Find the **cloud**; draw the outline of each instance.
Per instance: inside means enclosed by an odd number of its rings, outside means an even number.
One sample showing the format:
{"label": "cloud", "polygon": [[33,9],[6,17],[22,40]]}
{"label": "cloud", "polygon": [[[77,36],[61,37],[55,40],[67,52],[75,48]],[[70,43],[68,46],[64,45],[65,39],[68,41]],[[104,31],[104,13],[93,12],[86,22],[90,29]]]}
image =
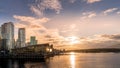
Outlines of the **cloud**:
{"label": "cloud", "polygon": [[85,12],[81,14],[84,15],[80,18],[85,19],[87,19],[92,18],[98,15],[94,12]]}
{"label": "cloud", "polygon": [[[50,43],[54,43],[56,45],[66,45],[70,43],[70,42],[65,40],[65,37],[62,36],[58,33],[61,32],[57,29],[50,29],[45,27],[44,24],[44,23],[48,23],[50,20],[50,19],[45,17],[41,18],[30,17],[26,16],[22,16],[14,15],[13,17],[19,21],[16,24],[15,22],[15,27],[18,28],[22,28],[22,27],[26,28],[26,38],[28,42],[30,38],[30,36],[36,36],[38,41],[40,42],[38,43],[45,43],[49,42]],[[105,34],[103,35],[96,35],[92,37],[87,37],[81,38],[77,37],[80,39],[76,39],[81,42],[77,44],[75,44],[74,48],[77,48],[75,49],[80,48],[102,48],[109,47],[114,45],[118,45],[120,42],[120,34],[116,34],[110,35]],[[87,16],[87,18],[90,18],[95,17],[91,15],[95,13],[93,12],[91,13],[83,13],[83,16]],[[70,27],[71,28],[76,28],[76,25],[75,24],[71,24]],[[61,46],[61,48],[68,48],[69,50],[69,46]]]}
{"label": "cloud", "polygon": [[[95,35],[91,37],[92,36],[86,37],[82,37],[77,40],[81,41],[79,43],[74,45],[75,46],[71,48],[72,49],[84,49],[97,48],[112,48],[110,47],[115,48],[120,48],[120,34],[116,34],[110,35],[104,34],[106,35]],[[61,48],[63,48],[70,49],[70,47],[69,45],[67,46],[67,44],[66,45],[66,46],[62,46]],[[67,41],[62,42],[64,43],[70,43]]]}
{"label": "cloud", "polygon": [[[115,34],[117,35],[112,34],[114,35],[110,35],[104,34],[106,35],[97,35],[90,37],[88,37],[80,38],[81,43],[77,45],[80,45],[77,47],[88,48],[108,48],[112,46],[114,48],[116,48],[116,45],[120,44],[120,34]],[[119,47],[120,47],[120,46],[119,45]]]}
{"label": "cloud", "polygon": [[22,27],[34,29],[39,29],[46,30],[46,29],[42,24],[47,22],[51,19],[47,18],[43,17],[45,18],[37,18],[25,16],[21,16],[15,15],[13,17],[19,21],[20,22],[15,24],[15,26],[18,28]]}
{"label": "cloud", "polygon": [[96,13],[92,13],[88,15],[88,18],[91,18],[96,16]]}
{"label": "cloud", "polygon": [[[30,36],[36,36],[36,37],[40,44],[41,43],[53,42],[54,41],[55,43],[56,39],[59,40],[62,38],[63,38],[63,37],[59,35],[59,30],[55,29],[50,29],[45,27],[43,24],[49,22],[50,19],[43,17],[45,18],[37,18],[33,17],[23,16],[14,15],[13,17],[19,21],[16,23],[15,24],[15,28],[25,28],[26,30],[26,37],[27,43],[30,39]],[[50,40],[51,39],[53,40]]]}
{"label": "cloud", "polygon": [[117,14],[120,15],[120,11],[118,11]]}
{"label": "cloud", "polygon": [[77,0],[69,0],[70,3],[73,3]]}
{"label": "cloud", "polygon": [[[82,0],[84,1],[91,4],[93,3],[103,1],[101,0]],[[70,3],[73,3],[77,1],[78,0],[69,0]],[[79,0],[79,1],[80,1],[81,0]]]}
{"label": "cloud", "polygon": [[41,16],[44,15],[45,10],[49,9],[52,10],[56,11],[57,14],[59,14],[61,9],[62,9],[62,6],[59,0],[35,0],[35,3],[30,6],[31,11],[37,15],[37,16]]}
{"label": "cloud", "polygon": [[112,39],[116,40],[120,40],[120,34],[108,35],[104,34],[106,35],[101,35],[101,37]]}
{"label": "cloud", "polygon": [[[44,23],[48,23],[51,19],[43,16],[45,11],[48,9],[56,11],[56,13],[59,13],[61,11],[62,7],[60,1],[61,0],[36,0],[35,4],[32,4],[30,7],[30,8],[34,14],[35,13],[37,16],[41,16],[43,17],[35,18],[37,17],[24,16],[14,15],[13,17],[19,21],[16,24],[15,22],[15,27],[18,28],[22,28],[22,27],[26,28],[26,37],[28,42],[30,38],[30,36],[36,36],[39,41],[39,43],[43,43],[50,42],[63,45],[65,43],[70,43],[66,41],[65,42],[65,38],[59,34],[59,30],[58,29],[54,29],[46,28],[44,25]],[[104,46],[109,45],[113,45],[118,43],[119,41],[118,42],[119,37],[117,36],[111,37],[107,38],[109,37],[105,37],[102,35],[101,34],[98,38],[98,36],[94,38],[91,38],[87,37],[83,39],[78,40],[82,43],[79,44],[84,45],[86,45],[88,47],[101,47],[102,44]],[[81,18],[85,19],[89,19],[93,18],[97,16],[97,13],[95,12],[86,12],[84,13],[83,13]],[[76,31],[74,30],[77,29],[77,25],[75,24],[71,24],[70,27],[72,29],[68,29],[71,30],[72,32]],[[90,0],[95,2],[88,2],[90,3],[99,2],[96,0]],[[71,3],[73,3],[76,1],[74,0],[70,0]],[[108,13],[113,11],[108,10],[110,11],[106,11],[105,13]],[[66,31],[65,29],[64,32],[66,32],[70,34],[70,32]],[[116,10],[118,9],[114,9],[112,10]],[[68,27],[67,25],[66,27]]]}
{"label": "cloud", "polygon": [[101,0],[86,0],[88,4],[89,3],[93,3],[103,1]]}
{"label": "cloud", "polygon": [[[40,44],[41,43],[46,43],[48,42],[59,43],[58,40],[60,40],[62,37],[63,39],[63,37],[59,35],[59,30],[57,29],[50,29],[45,27],[44,24],[45,23],[49,22],[50,20],[50,18],[45,17],[44,14],[46,10],[51,9],[49,10],[53,10],[58,14],[59,14],[62,8],[62,6],[60,0],[35,0],[33,1],[34,3],[30,5],[30,10],[37,16],[35,17],[25,16],[13,15],[13,16],[18,22],[15,23],[15,28],[26,28],[26,37],[27,43],[30,39],[30,36],[36,36]],[[51,36],[49,37],[46,36]],[[17,38],[17,35],[16,36]]]}
{"label": "cloud", "polygon": [[105,15],[109,15],[107,14],[115,11],[119,9],[117,8],[111,8],[109,9],[108,9],[103,12],[104,14]]}
{"label": "cloud", "polygon": [[33,24],[39,23],[37,24],[44,23],[45,23],[49,21],[50,19],[45,17],[41,18],[38,18],[26,16],[22,16],[14,15],[13,17],[16,19],[26,22],[32,23],[30,22],[36,22]]}
{"label": "cloud", "polygon": [[43,13],[45,9],[41,8],[41,9],[35,6],[31,6],[30,8],[32,12],[36,14],[38,16],[43,16]]}

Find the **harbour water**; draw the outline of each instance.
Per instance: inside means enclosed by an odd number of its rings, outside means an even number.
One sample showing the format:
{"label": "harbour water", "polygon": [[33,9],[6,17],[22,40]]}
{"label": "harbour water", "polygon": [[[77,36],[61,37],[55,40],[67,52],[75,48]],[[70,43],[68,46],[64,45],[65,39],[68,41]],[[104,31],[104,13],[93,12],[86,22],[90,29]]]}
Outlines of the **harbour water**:
{"label": "harbour water", "polygon": [[120,53],[77,53],[72,52],[68,53],[64,55],[55,56],[48,59],[47,58],[45,62],[43,62],[39,60],[35,61],[37,60],[32,61],[32,60],[27,61],[17,60],[0,60],[0,68],[120,68]]}

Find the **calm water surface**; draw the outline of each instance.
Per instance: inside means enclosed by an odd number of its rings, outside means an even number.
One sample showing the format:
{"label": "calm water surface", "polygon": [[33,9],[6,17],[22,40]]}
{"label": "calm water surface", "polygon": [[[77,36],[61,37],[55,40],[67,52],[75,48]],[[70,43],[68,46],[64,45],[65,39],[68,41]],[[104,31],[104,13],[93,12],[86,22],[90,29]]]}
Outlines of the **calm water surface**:
{"label": "calm water surface", "polygon": [[10,60],[0,60],[0,68],[120,68],[120,53],[76,53],[73,52],[69,53],[65,55],[56,56],[52,57],[51,58],[46,60],[46,62],[28,61],[26,61],[22,62],[24,61]]}

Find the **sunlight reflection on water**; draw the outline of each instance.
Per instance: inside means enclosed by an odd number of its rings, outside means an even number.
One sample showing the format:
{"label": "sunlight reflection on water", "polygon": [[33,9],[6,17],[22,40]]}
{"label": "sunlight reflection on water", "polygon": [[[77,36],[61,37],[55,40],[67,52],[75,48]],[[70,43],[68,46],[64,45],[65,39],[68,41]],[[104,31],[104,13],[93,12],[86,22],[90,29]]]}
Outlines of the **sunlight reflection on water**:
{"label": "sunlight reflection on water", "polygon": [[70,54],[70,60],[71,68],[75,68],[75,54],[76,53],[72,52]]}
{"label": "sunlight reflection on water", "polygon": [[120,68],[120,53],[79,53],[71,52],[69,53],[64,55],[56,56],[49,58],[48,61],[44,62],[36,61],[24,61],[18,60],[20,61],[16,60],[0,60],[0,68]]}

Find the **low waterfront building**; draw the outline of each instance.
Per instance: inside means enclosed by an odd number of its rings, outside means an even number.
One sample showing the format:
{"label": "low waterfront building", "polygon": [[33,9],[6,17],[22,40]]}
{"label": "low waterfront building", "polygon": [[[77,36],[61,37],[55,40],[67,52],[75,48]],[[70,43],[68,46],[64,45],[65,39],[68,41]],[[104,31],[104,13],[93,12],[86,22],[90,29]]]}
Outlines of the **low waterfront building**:
{"label": "low waterfront building", "polygon": [[25,54],[30,53],[30,54],[34,53],[47,54],[52,52],[53,50],[54,49],[50,47],[52,46],[48,44],[38,44],[36,45],[28,46],[14,49],[12,49],[12,52],[15,54]]}

